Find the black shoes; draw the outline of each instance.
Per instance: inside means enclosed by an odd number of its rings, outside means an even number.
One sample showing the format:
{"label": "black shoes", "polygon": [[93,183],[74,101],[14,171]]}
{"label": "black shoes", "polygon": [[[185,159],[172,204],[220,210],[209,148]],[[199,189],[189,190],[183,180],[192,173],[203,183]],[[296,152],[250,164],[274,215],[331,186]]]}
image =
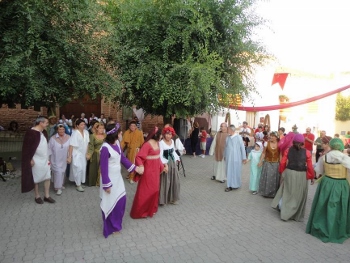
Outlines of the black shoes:
{"label": "black shoes", "polygon": [[231,187],[229,187],[225,189],[225,192],[228,192],[233,190],[233,188]]}
{"label": "black shoes", "polygon": [[215,180],[216,178],[217,177],[213,176],[212,175],[211,180]]}
{"label": "black shoes", "polygon": [[37,197],[39,198],[35,198],[35,202],[38,204],[43,204],[44,203],[42,199],[40,198],[42,197]]}
{"label": "black shoes", "polygon": [[44,197],[44,201],[50,203],[55,203],[56,201],[50,197],[46,198],[47,197]]}

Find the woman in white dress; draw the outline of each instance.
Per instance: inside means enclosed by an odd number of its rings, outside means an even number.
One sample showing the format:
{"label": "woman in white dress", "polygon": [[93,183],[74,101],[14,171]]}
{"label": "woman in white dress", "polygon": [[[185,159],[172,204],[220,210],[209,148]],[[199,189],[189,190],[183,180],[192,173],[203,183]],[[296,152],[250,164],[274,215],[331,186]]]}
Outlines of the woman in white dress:
{"label": "woman in white dress", "polygon": [[80,184],[85,183],[86,175],[87,157],[87,153],[89,141],[89,134],[87,130],[85,130],[85,121],[79,118],[76,122],[76,128],[72,135],[70,139],[70,143],[68,155],[68,163],[71,163],[71,167],[69,180],[76,183],[76,190],[80,192],[84,192],[84,188]]}
{"label": "woman in white dress", "polygon": [[57,133],[51,137],[49,142],[50,156],[51,168],[53,176],[54,182],[54,188],[57,195],[61,195],[63,187],[68,158],[68,152],[70,141],[70,136],[65,133],[65,128],[63,124],[59,124],[57,127]]}

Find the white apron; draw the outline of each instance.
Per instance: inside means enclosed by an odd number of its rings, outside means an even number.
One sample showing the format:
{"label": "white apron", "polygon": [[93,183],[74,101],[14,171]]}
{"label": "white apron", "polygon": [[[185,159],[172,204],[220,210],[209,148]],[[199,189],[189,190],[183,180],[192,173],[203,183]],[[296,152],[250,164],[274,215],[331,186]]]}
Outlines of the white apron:
{"label": "white apron", "polygon": [[[121,166],[120,162],[121,158],[119,153],[114,150],[108,143],[102,143],[101,149],[106,146],[110,154],[110,157],[108,163],[108,175],[112,185],[110,193],[106,193],[103,189],[102,182],[100,182],[100,195],[101,201],[100,206],[104,214],[106,219],[112,211],[119,200],[126,195],[124,182],[121,173]],[[118,140],[117,144],[120,150],[120,145]]]}
{"label": "white apron", "polygon": [[32,166],[32,171],[34,183],[39,183],[43,181],[47,180],[51,178],[50,171],[50,167],[48,157],[48,146],[47,141],[44,135],[40,131],[40,142],[33,157],[34,163],[35,163],[33,167]]}

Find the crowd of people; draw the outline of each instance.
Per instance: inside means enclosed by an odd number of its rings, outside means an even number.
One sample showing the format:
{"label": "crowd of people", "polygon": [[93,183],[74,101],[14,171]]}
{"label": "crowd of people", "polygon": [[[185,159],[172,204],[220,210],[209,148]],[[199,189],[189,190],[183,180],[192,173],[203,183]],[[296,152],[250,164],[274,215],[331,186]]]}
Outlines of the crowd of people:
{"label": "crowd of people", "polygon": [[[36,119],[34,127],[25,133],[22,155],[22,192],[34,191],[36,204],[57,202],[50,196],[50,180],[53,180],[55,192],[58,196],[63,193],[66,176],[75,184],[77,192],[85,192],[85,185],[100,187],[101,206],[103,222],[103,233],[106,237],[121,230],[126,203],[125,185],[121,172],[121,164],[127,169],[129,183],[138,182],[137,188],[130,215],[134,219],[152,217],[158,212],[158,205],[177,204],[180,199],[180,181],[177,166],[185,152],[183,145],[170,124],[166,124],[163,129],[155,127],[150,130],[145,140],[135,121],[131,121],[127,130],[123,133],[119,124],[113,121],[105,123],[103,118],[98,119],[94,117],[88,121],[82,113],[81,118],[67,121],[63,116],[56,124],[53,117],[48,118],[40,116]],[[325,131],[321,131],[320,135],[316,140],[309,127],[304,134],[299,133],[296,125],[286,134],[283,127],[277,132],[270,131],[268,126],[259,125],[257,130],[251,129],[245,121],[242,127],[237,128],[233,125],[222,123],[212,142],[209,153],[214,156],[214,174],[210,179],[226,184],[225,192],[230,192],[242,187],[242,166],[250,162],[250,178],[249,189],[252,194],[272,199],[271,206],[279,211],[281,219],[285,221],[289,220],[302,221],[304,217],[307,198],[309,180],[313,185],[316,178],[319,183],[313,202],[306,232],[326,242],[343,243],[350,235],[350,195],[347,171],[350,167],[350,157],[343,153],[344,145],[341,139],[327,136]],[[202,153],[205,156],[207,132],[194,121],[191,142],[193,148],[200,140]],[[40,196],[38,184],[44,182],[44,199]],[[316,163],[312,162],[314,144],[316,148]],[[194,148],[192,157],[196,157]]]}
{"label": "crowd of people", "polygon": [[[56,202],[50,195],[50,184],[52,179],[55,192],[59,197],[63,193],[66,177],[74,183],[78,192],[85,192],[85,186],[99,186],[103,224],[103,233],[105,237],[118,232],[122,229],[122,220],[125,212],[126,198],[124,181],[121,174],[121,163],[127,170],[129,183],[139,182],[130,215],[133,219],[151,217],[158,211],[158,205],[177,204],[180,198],[180,181],[176,164],[180,161],[180,157],[185,151],[183,145],[171,125],[167,124],[162,130],[156,127],[149,132],[145,140],[143,134],[137,127],[137,122],[131,121],[127,130],[123,133],[119,124],[113,121],[105,123],[103,118],[87,120],[82,113],[81,118],[69,120],[62,117],[58,122],[55,116],[46,117],[40,116],[36,119],[33,127],[26,132],[22,151],[22,192],[28,192],[35,188],[35,202],[39,204]],[[39,186],[40,182],[44,182],[44,198],[40,197]]]}
{"label": "crowd of people", "polygon": [[[258,194],[266,198],[273,198],[271,206],[279,211],[281,219],[285,221],[291,220],[302,221],[304,217],[308,191],[308,182],[314,184],[315,178],[319,182],[308,221],[306,232],[326,242],[343,243],[350,235],[350,202],[349,189],[350,179],[347,171],[350,167],[350,157],[344,153],[344,143],[338,136],[332,137],[326,135],[326,131],[321,131],[320,136],[316,139],[309,126],[304,134],[298,133],[298,127],[294,125],[291,132],[285,135],[285,129],[281,127],[277,132],[269,131],[269,127],[260,125],[255,131],[245,121],[237,134],[235,125],[220,124],[220,129],[214,138],[209,154],[214,155],[214,175],[210,178],[226,184],[225,193],[241,187],[241,174],[242,164],[250,163],[250,178],[249,189],[253,195]],[[312,162],[314,144],[316,148],[316,163]],[[255,142],[254,146],[249,150],[251,141]]]}

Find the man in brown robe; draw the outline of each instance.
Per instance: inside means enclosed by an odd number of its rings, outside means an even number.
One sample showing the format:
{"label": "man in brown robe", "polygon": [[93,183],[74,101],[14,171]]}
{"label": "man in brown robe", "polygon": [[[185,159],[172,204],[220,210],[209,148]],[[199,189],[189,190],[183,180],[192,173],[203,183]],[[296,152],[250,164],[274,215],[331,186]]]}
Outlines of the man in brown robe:
{"label": "man in brown robe", "polygon": [[209,151],[209,155],[214,155],[215,159],[214,164],[214,174],[211,178],[211,180],[216,180],[222,183],[224,183],[227,178],[226,175],[226,167],[224,157],[224,153],[226,142],[226,138],[228,135],[228,130],[227,123],[221,123],[219,132],[216,134],[214,138]]}
{"label": "man in brown robe", "polygon": [[[142,145],[144,142],[143,132],[137,129],[137,126],[135,121],[131,121],[129,125],[129,129],[123,134],[123,137],[121,143],[121,147],[122,151],[127,150],[127,152],[126,157],[131,161],[129,162],[135,163],[135,158],[137,153],[140,149]],[[129,174],[130,183],[134,183],[133,179],[135,174],[134,172],[133,172]]]}

